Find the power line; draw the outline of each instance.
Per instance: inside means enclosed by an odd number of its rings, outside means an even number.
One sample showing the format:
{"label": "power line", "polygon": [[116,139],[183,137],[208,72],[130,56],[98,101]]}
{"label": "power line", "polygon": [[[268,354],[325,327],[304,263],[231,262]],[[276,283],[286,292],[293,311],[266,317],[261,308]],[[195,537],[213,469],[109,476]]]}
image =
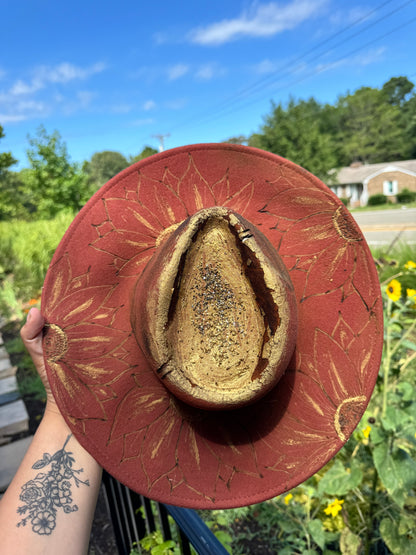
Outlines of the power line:
{"label": "power line", "polygon": [[[316,69],[308,73],[296,80],[286,84],[284,84],[273,90],[275,91],[294,86],[299,83],[330,68],[335,66],[345,59],[351,56],[373,44],[402,29],[415,22],[416,22],[416,15],[415,17],[370,41],[354,49],[332,62],[328,64],[323,68]],[[224,114],[211,117],[211,121],[223,116],[242,109],[258,101],[258,98],[257,98],[224,113]]]}
{"label": "power line", "polygon": [[[220,103],[214,106],[199,116],[194,116],[170,128],[174,130],[192,123],[202,123],[208,119],[215,119],[239,110],[258,101],[258,98],[236,107],[236,102],[253,95],[261,89],[262,95],[264,91],[264,85],[268,88],[274,84],[295,73],[296,69],[293,68],[293,64],[301,61],[315,51],[368,18],[394,0],[387,0],[369,12],[338,32],[333,34],[293,60],[285,64],[268,76],[264,77],[239,91],[234,95],[229,97]],[[371,23],[357,31],[345,39],[338,42],[330,48],[323,51],[307,61],[309,63],[313,62],[332,51],[339,46],[361,34],[393,15],[415,1],[416,0],[407,0],[403,4]],[[277,90],[291,86],[315,74],[321,73],[324,69],[318,69],[291,83],[280,86]],[[353,53],[366,47],[398,30],[396,27],[395,29],[363,45],[352,51]],[[326,69],[338,63],[341,59],[337,59],[336,61],[326,65]],[[288,71],[281,73],[285,68],[292,68]],[[414,20],[411,20],[403,25],[406,26]],[[341,58],[350,56],[351,52]],[[278,74],[278,79],[273,80]],[[227,109],[231,103],[231,109]],[[216,112],[212,117],[212,111]]]}

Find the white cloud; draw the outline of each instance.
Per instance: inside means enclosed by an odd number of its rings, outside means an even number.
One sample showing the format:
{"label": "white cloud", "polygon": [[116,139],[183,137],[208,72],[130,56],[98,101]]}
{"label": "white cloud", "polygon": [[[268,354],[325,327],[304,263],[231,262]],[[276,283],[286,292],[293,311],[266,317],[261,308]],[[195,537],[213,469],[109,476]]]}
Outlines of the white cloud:
{"label": "white cloud", "polygon": [[154,123],[154,119],[152,118],[143,118],[145,119],[140,119],[132,121],[130,124],[132,126],[142,126],[149,125]]}
{"label": "white cloud", "polygon": [[149,100],[145,102],[142,107],[144,109],[142,110],[148,111],[152,110],[156,108],[156,104],[153,100]]}
{"label": "white cloud", "polygon": [[200,66],[197,70],[195,76],[197,80],[204,81],[208,81],[214,78],[224,75],[226,71],[216,63],[208,63]]}
{"label": "white cloud", "polygon": [[321,7],[326,4],[328,0],[293,0],[285,5],[275,2],[270,2],[266,4],[253,3],[248,10],[243,11],[241,15],[233,19],[225,19],[207,26],[194,29],[188,37],[191,42],[203,45],[218,45],[245,37],[265,37],[274,35],[294,28],[309,18],[317,14]]}
{"label": "white cloud", "polygon": [[184,64],[179,63],[175,65],[168,68],[168,79],[171,81],[181,78],[189,72],[189,66]]}
{"label": "white cloud", "polygon": [[378,47],[380,48],[371,49],[366,52],[356,55],[352,60],[352,64],[355,65],[365,66],[382,61],[384,57],[384,53],[387,51],[386,47]]}
{"label": "white cloud", "polygon": [[29,84],[21,80],[16,81],[13,85],[9,91],[10,95],[15,96],[26,95],[31,94],[43,88],[43,84],[39,81],[37,79],[33,79]]}
{"label": "white cloud", "polygon": [[329,19],[330,23],[337,26],[340,25],[344,26],[347,25],[352,24],[358,21],[363,22],[370,18],[372,15],[367,15],[371,10],[368,8],[356,6],[344,11],[334,11],[330,14]]}
{"label": "white cloud", "polygon": [[76,95],[76,97],[80,107],[84,109],[88,108],[91,104],[96,95],[94,92],[88,91],[78,91]]}
{"label": "white cloud", "polygon": [[16,123],[27,120],[28,119],[25,115],[21,114],[0,114],[0,124],[2,125],[10,123]]}
{"label": "white cloud", "polygon": [[100,73],[106,69],[106,65],[102,62],[96,63],[86,68],[82,68],[66,62],[64,62],[54,67],[40,66],[36,71],[35,78],[46,84],[47,83],[66,83],[75,80],[83,80],[95,74]]}
{"label": "white cloud", "polygon": [[381,62],[383,60],[386,49],[385,47],[379,47],[363,52],[351,57],[342,58],[334,62],[323,63],[316,66],[316,72],[321,73],[325,71],[330,70],[344,66],[360,67],[364,67],[372,64]]}
{"label": "white cloud", "polygon": [[263,75],[275,72],[278,68],[278,64],[268,59],[264,59],[256,65],[254,67],[254,71],[259,74]]}
{"label": "white cloud", "polygon": [[[82,67],[66,62],[53,66],[38,66],[33,69],[29,80],[20,78],[10,85],[9,89],[0,93],[0,101],[3,114],[3,121],[10,122],[16,122],[48,115],[57,105],[67,114],[82,109],[86,109],[90,106],[95,94],[89,91],[83,90],[75,92],[73,98],[69,101],[61,92],[53,91],[51,95],[47,88],[55,83],[64,85],[70,82],[84,80],[95,74],[100,73],[106,69],[105,63],[100,62],[84,67]],[[42,95],[42,101],[39,101],[39,91],[44,91]]]}
{"label": "white cloud", "polygon": [[32,94],[35,92],[44,88],[49,84],[58,83],[64,84],[74,80],[83,80],[97,73],[103,72],[106,68],[105,63],[99,62],[86,68],[82,68],[66,62],[54,66],[39,66],[32,71],[32,78],[28,83],[20,79],[13,84],[9,91],[10,95],[15,96]]}
{"label": "white cloud", "polygon": [[111,111],[114,113],[119,114],[126,114],[132,111],[132,107],[130,104],[124,103],[120,103],[122,104],[117,104],[111,107]]}
{"label": "white cloud", "polygon": [[170,100],[164,103],[164,106],[169,109],[174,110],[178,110],[182,109],[187,105],[188,101],[187,99],[183,98],[177,98],[179,99]]}

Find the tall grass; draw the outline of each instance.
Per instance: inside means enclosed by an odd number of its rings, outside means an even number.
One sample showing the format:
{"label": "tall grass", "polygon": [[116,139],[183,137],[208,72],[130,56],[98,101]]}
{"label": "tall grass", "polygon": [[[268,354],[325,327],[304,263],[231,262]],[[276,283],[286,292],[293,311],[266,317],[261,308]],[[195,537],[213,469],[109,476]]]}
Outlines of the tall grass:
{"label": "tall grass", "polygon": [[16,298],[26,301],[39,295],[51,258],[63,235],[73,219],[73,214],[62,213],[51,220],[42,220],[31,222],[17,220],[6,222],[0,222],[0,279],[4,286],[6,281],[12,284]]}

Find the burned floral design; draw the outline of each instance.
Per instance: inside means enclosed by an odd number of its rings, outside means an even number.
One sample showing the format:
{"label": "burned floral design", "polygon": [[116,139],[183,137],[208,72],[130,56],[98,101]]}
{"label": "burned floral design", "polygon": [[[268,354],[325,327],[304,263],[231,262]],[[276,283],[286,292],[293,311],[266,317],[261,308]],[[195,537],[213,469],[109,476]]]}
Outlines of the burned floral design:
{"label": "burned floral design", "polygon": [[[362,414],[377,373],[382,332],[378,283],[374,267],[358,227],[343,206],[323,185],[301,169],[268,154],[225,147],[191,148],[134,166],[102,189],[90,202],[58,250],[48,274],[43,309],[48,322],[45,341],[49,335],[47,367],[60,408],[65,412],[77,437],[104,466],[112,460],[111,472],[122,482],[154,499],[193,507],[212,508],[251,504],[291,489],[328,461],[346,440]],[[148,261],[173,230],[198,210],[214,206],[226,206],[246,218],[272,242],[288,269],[295,289],[301,325],[295,356],[276,389],[254,406],[230,415],[203,414],[182,405],[172,397],[149,368],[131,330],[129,296]],[[56,478],[61,488],[50,488],[50,501],[71,506],[70,479],[63,475]],[[53,524],[50,507],[39,501],[34,527],[46,534]],[[36,499],[41,485],[35,479],[28,487],[27,499]]]}

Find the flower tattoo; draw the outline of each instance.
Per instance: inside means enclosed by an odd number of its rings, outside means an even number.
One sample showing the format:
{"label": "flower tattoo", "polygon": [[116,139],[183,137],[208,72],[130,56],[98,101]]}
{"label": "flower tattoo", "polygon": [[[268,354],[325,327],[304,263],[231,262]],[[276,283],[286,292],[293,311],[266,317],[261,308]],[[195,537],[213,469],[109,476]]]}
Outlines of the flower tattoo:
{"label": "flower tattoo", "polygon": [[26,515],[16,526],[24,526],[30,521],[33,532],[42,535],[50,535],[56,525],[57,508],[62,508],[65,513],[70,513],[78,510],[78,506],[73,504],[71,488],[73,480],[77,488],[81,484],[90,485],[88,480],[82,480],[77,476],[83,472],[82,468],[77,470],[73,468],[74,459],[71,452],[65,450],[71,436],[69,434],[62,448],[52,456],[48,453],[43,453],[43,458],[34,463],[33,469],[40,470],[50,466],[50,471],[38,473],[34,479],[27,482],[22,487],[20,499],[24,503],[16,509],[19,515]]}

